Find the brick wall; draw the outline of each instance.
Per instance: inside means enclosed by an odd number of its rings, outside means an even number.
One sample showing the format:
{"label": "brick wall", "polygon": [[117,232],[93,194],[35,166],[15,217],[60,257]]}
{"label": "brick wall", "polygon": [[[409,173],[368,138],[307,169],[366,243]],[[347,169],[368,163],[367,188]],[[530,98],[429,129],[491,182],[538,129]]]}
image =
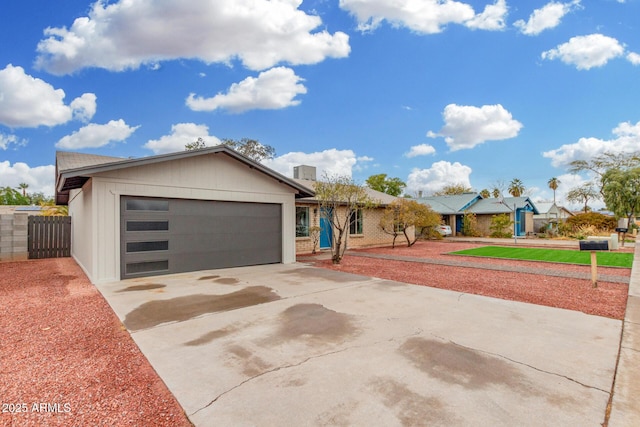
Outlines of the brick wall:
{"label": "brick wall", "polygon": [[27,213],[16,213],[12,214],[0,214],[0,260],[17,260],[28,259],[28,235],[27,231],[28,219]]}
{"label": "brick wall", "polygon": [[[349,235],[347,240],[348,248],[355,248],[381,246],[387,246],[392,244],[393,236],[383,232],[379,225],[380,220],[384,212],[384,208],[377,208],[375,209],[365,210],[363,214],[363,233],[360,235]],[[296,240],[296,253],[299,254],[311,253],[313,249],[313,243],[310,237],[298,237]],[[314,214],[314,208],[317,209],[317,205],[308,205],[310,214],[310,226],[319,226],[319,210]],[[396,245],[401,245],[406,244],[405,236],[397,236]],[[413,239],[413,228],[408,235]],[[300,203],[295,206],[305,206]]]}

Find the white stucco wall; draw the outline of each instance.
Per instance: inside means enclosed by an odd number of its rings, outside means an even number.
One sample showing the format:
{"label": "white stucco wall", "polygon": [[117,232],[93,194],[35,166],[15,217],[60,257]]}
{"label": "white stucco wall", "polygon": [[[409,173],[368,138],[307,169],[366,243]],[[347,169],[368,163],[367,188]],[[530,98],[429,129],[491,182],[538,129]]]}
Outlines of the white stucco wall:
{"label": "white stucco wall", "polygon": [[69,208],[69,214],[72,218],[72,241],[71,254],[90,279],[96,275],[95,253],[95,237],[96,231],[94,227],[93,188],[91,179],[79,190],[71,190],[68,206]]}
{"label": "white stucco wall", "polygon": [[[120,196],[137,196],[267,203],[276,203],[282,205],[282,251],[283,263],[295,263],[295,190],[223,154],[209,154],[189,158],[101,173],[92,178],[92,192],[84,195],[82,216],[89,214],[92,219],[74,223],[74,231],[84,234],[90,226],[94,233],[94,242],[80,242],[78,237],[73,240],[87,252],[92,245],[92,258],[86,261],[90,264],[93,260],[94,268],[90,269],[83,266],[94,283],[120,280]],[[86,198],[92,199],[92,208],[87,209]]]}

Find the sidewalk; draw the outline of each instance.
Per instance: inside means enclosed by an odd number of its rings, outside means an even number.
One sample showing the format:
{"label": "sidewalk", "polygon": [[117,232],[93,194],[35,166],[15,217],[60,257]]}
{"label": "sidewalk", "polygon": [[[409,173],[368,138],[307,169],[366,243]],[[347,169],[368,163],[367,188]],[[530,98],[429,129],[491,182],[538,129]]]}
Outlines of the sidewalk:
{"label": "sidewalk", "polygon": [[[618,364],[615,376],[608,427],[636,426],[640,425],[640,404],[639,400],[640,392],[640,257],[634,257],[628,295],[627,306],[622,332]],[[638,253],[638,246],[640,242],[635,246]]]}

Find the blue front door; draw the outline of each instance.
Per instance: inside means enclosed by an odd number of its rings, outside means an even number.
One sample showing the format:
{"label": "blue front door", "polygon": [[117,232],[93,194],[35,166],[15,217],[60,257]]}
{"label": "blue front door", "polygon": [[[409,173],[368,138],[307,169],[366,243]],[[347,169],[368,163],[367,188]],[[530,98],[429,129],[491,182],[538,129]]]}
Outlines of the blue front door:
{"label": "blue front door", "polygon": [[330,219],[332,213],[331,209],[322,208],[320,214],[320,248],[323,249],[331,248],[332,244],[332,229]]}

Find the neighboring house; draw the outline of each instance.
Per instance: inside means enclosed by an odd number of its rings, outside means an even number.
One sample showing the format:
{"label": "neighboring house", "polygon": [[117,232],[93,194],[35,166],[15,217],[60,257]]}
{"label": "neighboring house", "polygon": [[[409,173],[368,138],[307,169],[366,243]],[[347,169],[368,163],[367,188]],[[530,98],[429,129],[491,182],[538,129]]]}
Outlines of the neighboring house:
{"label": "neighboring house", "polygon": [[39,206],[27,205],[0,205],[0,214],[27,213],[29,216],[34,215],[39,215],[43,209]]}
{"label": "neighboring house", "polygon": [[[398,198],[366,187],[367,195],[379,205],[371,209],[358,210],[352,217],[347,235],[347,248],[353,248],[392,245],[393,236],[382,231],[379,225],[385,209],[387,205]],[[296,199],[296,253],[310,253],[313,249],[313,242],[309,234],[309,227],[320,227],[319,249],[330,249],[336,232],[330,226],[327,213],[322,212],[317,199],[313,197]],[[315,167],[305,165],[294,167],[294,181],[313,192],[316,182],[316,171]],[[413,228],[408,232],[413,239]]]}
{"label": "neighboring house", "polygon": [[295,262],[295,199],[303,197],[312,197],[315,193],[295,182],[223,145],[202,149],[134,159],[119,158],[66,152],[56,152],[56,203],[68,206],[72,221],[72,255],[94,283],[154,275],[250,265]]}
{"label": "neighboring house", "polygon": [[490,226],[493,215],[508,214],[514,223],[514,229],[517,236],[525,236],[529,233],[534,232],[533,215],[539,213],[536,207],[528,197],[489,198],[485,199],[477,193],[466,193],[459,195],[452,195],[425,197],[416,200],[427,205],[437,212],[442,215],[444,223],[451,226],[453,236],[462,234],[463,226],[463,220],[465,213],[475,213],[477,222],[477,231],[486,236],[491,234]]}
{"label": "neighboring house", "polygon": [[568,218],[574,215],[572,212],[567,209],[552,202],[536,202],[536,206],[538,210],[539,214],[533,215],[534,225],[534,231],[539,232],[544,226],[548,229],[557,229],[558,223],[563,222]]}
{"label": "neighboring house", "polygon": [[453,237],[454,236],[462,233],[462,220],[464,212],[480,200],[482,200],[482,196],[476,193],[466,193],[458,195],[450,195],[423,197],[415,199],[419,202],[428,206],[434,211],[440,214],[445,225],[449,225],[451,228]]}

